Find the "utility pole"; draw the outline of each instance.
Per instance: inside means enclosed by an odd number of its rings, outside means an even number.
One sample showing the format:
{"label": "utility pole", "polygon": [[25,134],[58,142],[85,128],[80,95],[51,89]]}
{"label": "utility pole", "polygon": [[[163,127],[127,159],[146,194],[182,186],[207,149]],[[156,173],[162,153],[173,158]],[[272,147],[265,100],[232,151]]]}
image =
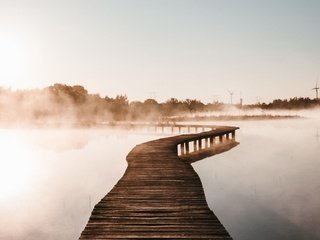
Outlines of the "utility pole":
{"label": "utility pole", "polygon": [[316,100],[320,99],[318,97],[318,91],[320,88],[318,86],[318,80],[316,84],[316,86],[311,90],[315,90],[316,94]]}
{"label": "utility pole", "polygon": [[233,97],[234,91],[232,91],[228,90],[228,92],[230,95],[230,103],[232,106],[233,102]]}

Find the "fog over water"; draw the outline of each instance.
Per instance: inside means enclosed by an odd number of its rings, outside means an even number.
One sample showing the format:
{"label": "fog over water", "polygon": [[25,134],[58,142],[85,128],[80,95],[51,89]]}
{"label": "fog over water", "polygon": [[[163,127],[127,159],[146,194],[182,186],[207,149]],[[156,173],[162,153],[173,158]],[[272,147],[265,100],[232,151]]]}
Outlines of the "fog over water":
{"label": "fog over water", "polygon": [[239,239],[320,239],[320,220],[319,216],[320,208],[320,179],[319,175],[320,169],[320,119],[306,119],[301,120],[250,122],[238,122],[233,124],[241,127],[237,135],[237,140],[241,143],[237,147],[228,152],[198,162],[193,165],[200,176],[204,186],[208,203],[233,237]]}
{"label": "fog over water", "polygon": [[[94,205],[109,192],[116,182],[120,179],[126,168],[125,156],[136,144],[167,135],[100,129],[42,129],[14,130],[2,129],[0,137],[2,152],[0,163],[0,239],[42,239],[77,239],[87,222]],[[319,177],[320,167],[320,122],[314,113],[313,118],[284,121],[280,120],[235,122],[214,122],[214,124],[239,126],[241,128],[237,133],[238,146],[227,152],[192,164],[203,182],[208,203],[234,239],[319,239],[320,185]]]}
{"label": "fog over water", "polygon": [[91,129],[53,129],[51,130],[1,130],[0,141],[4,152],[0,161],[0,227],[0,239],[77,239],[87,222],[94,205],[108,192],[120,178],[126,169],[126,163],[125,158],[127,154],[137,143],[149,140],[151,136],[147,134],[129,134],[125,132]]}

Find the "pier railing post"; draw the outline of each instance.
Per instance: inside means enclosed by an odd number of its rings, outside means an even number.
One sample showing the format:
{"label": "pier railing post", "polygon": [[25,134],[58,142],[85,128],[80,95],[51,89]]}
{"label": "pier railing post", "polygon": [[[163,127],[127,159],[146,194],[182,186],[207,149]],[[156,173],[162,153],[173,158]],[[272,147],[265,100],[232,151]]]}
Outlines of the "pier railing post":
{"label": "pier railing post", "polygon": [[181,145],[181,155],[184,155],[185,153],[185,148],[184,144],[186,143],[181,143],[180,147]]}
{"label": "pier railing post", "polygon": [[214,143],[214,137],[212,136],[210,136],[210,147],[212,147]]}

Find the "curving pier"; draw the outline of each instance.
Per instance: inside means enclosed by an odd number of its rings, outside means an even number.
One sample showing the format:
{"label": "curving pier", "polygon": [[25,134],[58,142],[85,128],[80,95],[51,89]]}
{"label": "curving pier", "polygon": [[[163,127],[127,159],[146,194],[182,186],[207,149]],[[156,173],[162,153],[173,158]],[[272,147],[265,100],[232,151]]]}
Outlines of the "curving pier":
{"label": "curving pier", "polygon": [[95,206],[88,222],[79,239],[198,239],[232,239],[227,231],[207,205],[202,185],[199,177],[192,167],[190,163],[228,150],[239,144],[235,140],[235,131],[239,128],[233,127],[212,127],[213,130],[200,133],[188,134],[164,138],[144,143],[134,147],[127,156],[128,166],[123,176],[110,192]]}

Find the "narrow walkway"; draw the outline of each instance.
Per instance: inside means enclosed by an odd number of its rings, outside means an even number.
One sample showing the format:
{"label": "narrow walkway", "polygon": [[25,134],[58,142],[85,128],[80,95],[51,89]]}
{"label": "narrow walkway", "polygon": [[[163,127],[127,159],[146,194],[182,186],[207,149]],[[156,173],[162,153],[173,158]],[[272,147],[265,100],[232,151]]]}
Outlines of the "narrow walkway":
{"label": "narrow walkway", "polygon": [[237,145],[234,138],[236,127],[224,127],[214,130],[201,133],[175,136],[148,142],[138,145],[127,155],[128,166],[124,175],[114,187],[95,207],[87,225],[81,235],[80,239],[189,239],[231,239],[228,233],[215,215],[208,207],[201,182],[199,177],[192,167],[190,163],[196,160],[225,151]]}

